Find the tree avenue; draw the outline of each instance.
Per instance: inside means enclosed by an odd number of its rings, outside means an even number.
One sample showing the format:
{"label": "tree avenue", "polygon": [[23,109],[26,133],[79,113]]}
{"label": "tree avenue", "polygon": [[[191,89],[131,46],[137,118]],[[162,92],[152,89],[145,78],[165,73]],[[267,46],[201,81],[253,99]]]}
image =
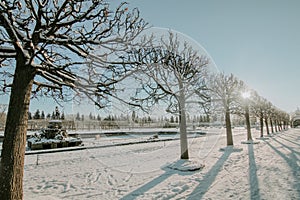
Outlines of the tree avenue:
{"label": "tree avenue", "polygon": [[[23,178],[28,112],[31,98],[45,96],[66,100],[73,98],[79,98],[83,94],[93,101],[100,107],[104,107],[108,96],[117,97],[113,90],[113,85],[132,72],[130,66],[121,65],[122,59],[117,56],[121,53],[141,44],[133,43],[134,39],[146,28],[147,23],[139,17],[139,12],[136,8],[129,12],[126,3],[122,3],[113,12],[105,1],[99,0],[66,0],[62,1],[52,0],[1,0],[0,5],[0,59],[1,91],[9,94],[10,98],[1,156],[0,179],[0,199],[23,199],[23,193],[22,183]],[[112,56],[115,63],[109,61]]]}
{"label": "tree avenue", "polygon": [[[232,74],[226,75],[223,73],[215,73],[210,78],[209,86],[211,98],[211,111],[217,113],[222,113],[225,117],[225,121],[227,144],[229,146],[234,145],[232,131],[231,119],[231,115],[242,116],[245,118],[245,123],[247,131],[247,142],[252,142],[251,126],[252,126],[250,118],[254,119],[259,121],[260,127],[260,136],[263,137],[263,133],[264,127],[269,135],[269,128],[274,131],[274,130],[281,130],[286,129],[289,122],[289,116],[286,112],[281,111],[265,99],[257,94],[258,93],[251,89],[241,80],[240,80]],[[268,126],[270,121],[271,127]]]}
{"label": "tree avenue", "polygon": [[[58,101],[80,101],[84,97],[95,103],[99,108],[103,108],[113,99],[147,110],[159,102],[166,106],[168,112],[178,115],[180,126],[180,142],[181,150],[180,155],[182,159],[188,159],[187,123],[187,105],[195,104],[206,113],[212,107],[221,107],[225,115],[227,140],[227,145],[233,145],[230,114],[240,114],[247,111],[247,126],[250,130],[250,123],[249,118],[256,116],[260,118],[261,132],[263,137],[263,121],[269,135],[269,123],[272,131],[285,129],[289,122],[288,114],[275,108],[271,103],[258,96],[254,99],[255,94],[247,100],[247,109],[241,109],[240,91],[244,88],[244,83],[232,75],[216,74],[208,85],[209,74],[208,70],[209,60],[185,42],[179,41],[176,35],[170,32],[167,38],[156,38],[158,43],[153,42],[154,37],[140,36],[148,24],[140,18],[138,9],[128,10],[126,3],[122,3],[112,10],[108,3],[102,0],[0,0],[0,93],[5,93],[10,96],[1,155],[0,172],[0,199],[23,199],[23,185],[24,163],[29,106],[31,98],[50,97]],[[138,85],[135,96],[122,97],[118,91],[124,91],[126,84],[117,84],[128,80],[134,80],[134,84]],[[84,120],[84,114],[80,117],[78,112],[77,119]],[[137,117],[134,112],[132,118],[133,122]],[[248,138],[252,139],[250,131]],[[40,113],[35,116],[39,117]]]}

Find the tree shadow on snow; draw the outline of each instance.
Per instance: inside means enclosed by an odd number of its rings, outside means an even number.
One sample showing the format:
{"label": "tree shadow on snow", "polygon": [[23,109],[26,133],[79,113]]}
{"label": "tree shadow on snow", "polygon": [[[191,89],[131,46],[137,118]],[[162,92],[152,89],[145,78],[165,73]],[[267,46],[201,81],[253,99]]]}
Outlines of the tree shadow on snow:
{"label": "tree shadow on snow", "polygon": [[230,146],[220,150],[225,152],[223,154],[215,164],[210,170],[210,171],[206,173],[206,174],[203,178],[199,184],[188,197],[187,200],[202,199],[202,198],[214,182],[218,174],[222,169],[224,164],[231,154],[231,153],[235,152],[239,152],[243,150],[241,149],[235,149],[234,147]]}
{"label": "tree shadow on snow", "polygon": [[272,138],[273,141],[278,143],[283,147],[287,149],[292,153],[288,154],[283,153],[280,151],[274,146],[269,142],[266,142],[266,143],[270,148],[284,159],[292,171],[293,175],[295,179],[295,185],[294,183],[293,188],[296,192],[297,190],[297,196],[300,197],[300,167],[298,164],[299,160],[296,154],[300,155],[299,154],[299,152],[295,151],[295,149],[290,147],[286,145],[274,138]]}
{"label": "tree shadow on snow", "polygon": [[143,195],[148,191],[166,180],[173,175],[178,174],[183,176],[186,175],[190,175],[203,168],[205,166],[200,164],[187,166],[186,164],[190,161],[188,160],[178,160],[173,163],[165,165],[160,169],[163,169],[165,172],[152,180],[121,198],[121,200],[132,200],[138,198],[138,197]]}
{"label": "tree shadow on snow", "polygon": [[[282,136],[278,135],[277,137],[279,137],[279,138],[289,142],[296,145],[300,146],[300,144],[293,141],[289,139],[287,139]],[[274,138],[273,137],[273,139],[274,139]]]}
{"label": "tree shadow on snow", "polygon": [[253,149],[253,144],[248,144],[248,148],[249,164],[249,174],[250,190],[251,200],[258,200],[262,199],[260,197],[259,184],[257,174],[257,168],[255,160],[255,157]]}

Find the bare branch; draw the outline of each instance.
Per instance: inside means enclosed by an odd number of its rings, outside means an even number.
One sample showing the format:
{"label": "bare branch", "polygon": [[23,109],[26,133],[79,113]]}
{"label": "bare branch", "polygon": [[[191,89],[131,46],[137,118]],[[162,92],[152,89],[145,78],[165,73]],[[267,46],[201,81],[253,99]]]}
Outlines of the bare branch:
{"label": "bare branch", "polygon": [[[15,2],[3,1],[0,5],[1,12],[0,17],[0,64],[18,57],[26,58],[25,64],[35,69],[36,77],[36,91],[42,88],[59,89],[63,91],[64,86],[72,88],[78,92],[83,92],[87,88],[87,94],[94,94],[93,100],[97,102],[97,94],[102,97],[112,95],[109,91],[111,86],[124,79],[132,73],[133,67],[128,67],[131,63],[123,64],[124,59],[118,58],[117,54],[123,54],[139,45],[142,46],[148,43],[147,39],[136,43],[136,37],[146,28],[147,24],[144,20],[140,18],[139,12],[136,8],[129,12],[126,3],[121,3],[114,12],[109,8],[109,4],[101,0],[97,1],[75,0],[62,1],[50,0],[20,0],[21,7]],[[87,74],[82,74],[84,66],[87,66],[93,56],[92,59],[97,70],[92,70]],[[95,93],[99,85],[103,88],[107,87],[107,90],[100,90]],[[106,53],[100,54],[97,53],[98,50]],[[104,70],[108,66],[116,66],[108,69]],[[93,60],[97,57],[97,63]],[[99,73],[104,72],[108,74]]]}

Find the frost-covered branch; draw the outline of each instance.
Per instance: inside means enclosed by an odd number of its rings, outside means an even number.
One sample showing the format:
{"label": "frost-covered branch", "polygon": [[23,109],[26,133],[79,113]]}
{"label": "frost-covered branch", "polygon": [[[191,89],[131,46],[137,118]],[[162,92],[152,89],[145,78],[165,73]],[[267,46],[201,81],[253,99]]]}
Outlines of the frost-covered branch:
{"label": "frost-covered branch", "polygon": [[[186,102],[190,98],[198,98],[200,102],[200,98],[205,102],[208,96],[203,93],[206,89],[205,84],[206,68],[209,62],[207,58],[194,50],[185,42],[180,44],[180,41],[175,37],[173,33],[169,33],[169,37],[167,39],[161,38],[160,43],[154,44],[150,47],[137,49],[131,52],[128,61],[133,63],[139,67],[139,72],[136,76],[138,81],[141,85],[141,90],[138,91],[136,97],[132,100],[146,105],[150,107],[160,101],[168,102],[169,105],[167,110],[170,112],[178,111],[178,105],[179,98],[182,93],[179,91],[184,91],[185,98]],[[179,83],[184,84],[181,88]]]}
{"label": "frost-covered branch", "polygon": [[[80,92],[85,92],[84,87],[89,88],[92,84],[97,91],[97,83],[106,82],[101,87],[108,86],[106,93],[102,95],[111,95],[108,91],[111,90],[109,86],[123,80],[122,75],[128,76],[133,67],[130,67],[128,62],[125,69],[124,60],[120,56],[138,46],[144,47],[151,39],[135,40],[145,28],[146,30],[147,23],[141,18],[138,9],[128,10],[127,3],[121,3],[115,10],[111,10],[109,5],[106,1],[100,0],[96,1],[80,0],[65,0],[61,1],[53,0],[18,0],[11,1],[5,0],[0,3],[0,62],[1,66],[19,62],[17,58],[25,58],[26,65],[34,69],[37,76],[35,91],[40,91],[40,95],[44,92],[41,88],[45,90],[58,88],[62,91],[67,87],[75,89],[80,86]],[[87,66],[94,63],[94,70],[81,70],[84,68],[92,68]],[[11,82],[11,77],[3,75],[7,82]],[[88,78],[90,81],[83,81]],[[88,95],[93,92],[87,92]],[[94,100],[98,99],[94,96]],[[104,72],[108,74],[101,74]]]}

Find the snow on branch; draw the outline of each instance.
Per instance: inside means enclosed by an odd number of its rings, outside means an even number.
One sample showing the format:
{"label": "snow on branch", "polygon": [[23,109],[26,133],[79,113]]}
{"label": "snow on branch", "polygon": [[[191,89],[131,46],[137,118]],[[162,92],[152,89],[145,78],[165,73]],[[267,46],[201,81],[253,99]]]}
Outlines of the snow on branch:
{"label": "snow on branch", "polygon": [[167,102],[169,105],[167,110],[171,112],[174,111],[178,111],[178,101],[183,94],[186,102],[190,98],[199,98],[197,102],[201,102],[200,99],[204,102],[208,100],[208,95],[206,93],[207,89],[205,80],[207,76],[207,65],[209,64],[209,60],[203,55],[201,55],[185,42],[180,41],[171,33],[169,33],[169,38],[165,39],[161,38],[160,42],[149,47],[135,49],[128,54],[127,61],[133,63],[138,66],[139,71],[136,76],[136,78],[141,85],[141,90],[137,92],[137,95],[132,100],[151,107],[159,101]]}
{"label": "snow on branch", "polygon": [[[89,98],[97,103],[100,97],[107,100],[107,96],[116,96],[113,85],[131,75],[134,71],[133,67],[129,67],[129,63],[123,65],[124,59],[119,55],[124,55],[129,51],[138,46],[143,46],[149,42],[145,40],[136,40],[142,31],[147,28],[148,23],[141,18],[138,9],[128,10],[127,3],[122,3],[113,10],[110,7],[108,2],[101,0],[71,0],[67,1],[47,0],[18,0],[11,1],[5,0],[0,2],[0,64],[7,62],[16,66],[17,64],[32,68],[35,74],[34,89],[35,93],[40,92],[41,96],[47,89],[64,91],[64,88],[71,88],[77,93],[86,94]],[[12,79],[7,76],[7,81]],[[91,62],[93,67],[89,66]]]}

